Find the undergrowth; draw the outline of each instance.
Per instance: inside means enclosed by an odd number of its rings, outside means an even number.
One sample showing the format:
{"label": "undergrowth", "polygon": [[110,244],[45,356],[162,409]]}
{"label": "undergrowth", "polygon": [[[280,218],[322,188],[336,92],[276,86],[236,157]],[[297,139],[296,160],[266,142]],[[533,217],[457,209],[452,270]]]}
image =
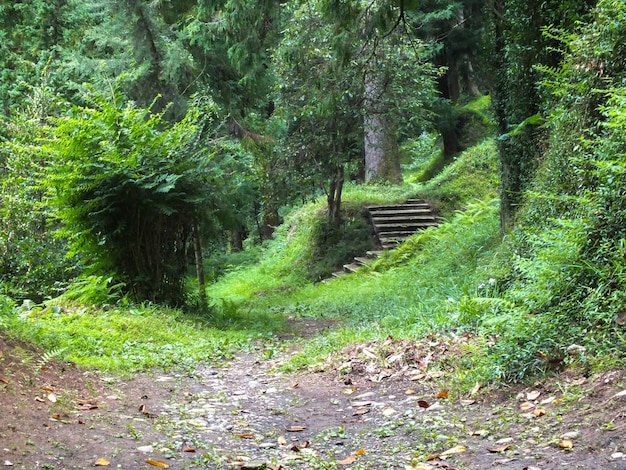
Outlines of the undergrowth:
{"label": "undergrowth", "polygon": [[16,339],[29,342],[50,351],[57,351],[57,358],[75,363],[81,366],[116,373],[129,373],[152,368],[193,370],[200,361],[218,362],[232,356],[235,351],[248,350],[258,347],[257,340],[271,338],[274,332],[282,330],[282,319],[268,314],[252,317],[241,315],[224,318],[191,316],[180,311],[150,305],[103,308],[88,307],[83,304],[51,302],[47,305],[25,304],[19,307],[7,305],[0,314],[0,325],[6,334]]}

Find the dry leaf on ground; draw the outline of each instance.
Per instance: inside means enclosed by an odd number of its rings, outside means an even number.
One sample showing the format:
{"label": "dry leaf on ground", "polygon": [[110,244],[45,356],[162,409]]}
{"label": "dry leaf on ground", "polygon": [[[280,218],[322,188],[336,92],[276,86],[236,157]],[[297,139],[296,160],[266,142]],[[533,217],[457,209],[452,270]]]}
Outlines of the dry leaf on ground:
{"label": "dry leaf on ground", "polygon": [[150,459],[146,460],[146,462],[150,465],[160,468],[169,468],[169,466],[166,462],[158,460]]}
{"label": "dry leaf on ground", "polygon": [[496,447],[490,448],[487,450],[491,453],[500,453],[504,452],[513,446],[512,445],[511,443],[507,443]]}
{"label": "dry leaf on ground", "polygon": [[457,445],[439,454],[440,456],[441,457],[449,455],[457,454],[466,452],[467,448],[463,445]]}
{"label": "dry leaf on ground", "polygon": [[545,415],[546,413],[546,409],[542,407],[536,407],[538,408],[534,409],[532,414],[536,417],[540,417]]}
{"label": "dry leaf on ground", "polygon": [[536,400],[541,394],[541,392],[536,390],[534,391],[528,392],[526,396],[526,399],[530,401]]}

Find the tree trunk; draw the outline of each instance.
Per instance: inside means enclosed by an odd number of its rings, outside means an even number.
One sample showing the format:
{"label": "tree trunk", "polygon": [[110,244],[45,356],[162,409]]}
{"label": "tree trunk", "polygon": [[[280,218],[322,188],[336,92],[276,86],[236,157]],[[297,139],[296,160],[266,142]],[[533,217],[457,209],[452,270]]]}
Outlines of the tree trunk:
{"label": "tree trunk", "polygon": [[467,92],[470,97],[475,98],[481,95],[480,89],[477,82],[475,73],[470,55],[466,52],[462,57],[463,64],[462,71],[463,79],[467,88]]}
{"label": "tree trunk", "polygon": [[280,223],[280,218],[277,209],[273,208],[265,208],[263,214],[263,236],[262,234],[264,240],[269,240],[273,238],[273,234],[276,228]]}
{"label": "tree trunk", "polygon": [[447,75],[448,96],[451,102],[456,103],[460,100],[460,90],[459,73],[457,61],[457,57],[449,51],[451,50],[449,48],[446,52],[447,60],[447,68],[448,66]]}
{"label": "tree trunk", "polygon": [[239,252],[243,251],[243,240],[244,238],[243,233],[243,229],[238,226],[235,228],[231,229],[230,234],[230,248],[232,252]]}
{"label": "tree trunk", "polygon": [[385,88],[384,79],[371,70],[366,72],[364,86],[364,142],[365,164],[365,182],[380,180],[398,184],[402,182],[402,177],[400,165],[400,158],[396,130],[389,113],[383,102]]}
{"label": "tree trunk", "polygon": [[344,166],[340,166],[335,169],[335,172],[331,180],[329,191],[327,195],[328,215],[328,220],[331,225],[338,225],[341,219],[340,215],[342,192],[345,178],[344,171]]}
{"label": "tree trunk", "polygon": [[206,287],[205,275],[204,270],[201,237],[198,221],[194,218],[193,225],[193,231],[194,251],[199,293],[201,308],[206,310],[207,306]]}

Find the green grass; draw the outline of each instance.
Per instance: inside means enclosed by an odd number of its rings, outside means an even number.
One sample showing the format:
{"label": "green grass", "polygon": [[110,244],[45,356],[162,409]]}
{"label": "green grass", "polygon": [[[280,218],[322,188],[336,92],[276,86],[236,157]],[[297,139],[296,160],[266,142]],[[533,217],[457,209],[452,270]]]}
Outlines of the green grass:
{"label": "green grass", "polygon": [[[385,254],[373,267],[352,275],[319,283],[307,281],[305,272],[315,234],[311,228],[321,215],[322,202],[300,208],[291,214],[257,265],[227,274],[208,290],[214,303],[223,302],[240,312],[253,316],[269,312],[292,318],[331,318],[339,320],[340,326],[304,343],[302,352],[292,357],[285,367],[291,369],[313,366],[348,344],[387,337],[419,338],[431,332],[455,329],[471,325],[472,318],[459,314],[460,300],[476,292],[476,287],[496,275],[487,268],[497,256],[501,241],[499,223],[497,193],[497,164],[495,144],[491,138],[463,153],[436,178],[425,184],[406,184],[400,187],[348,186],[345,195],[346,205],[358,207],[369,204],[403,200],[409,197],[427,197],[436,203],[438,198],[442,199],[438,206],[447,216],[444,224],[416,235],[399,248]],[[469,384],[478,373],[486,374],[483,368],[476,368],[476,373],[463,379]]]}
{"label": "green grass", "polygon": [[191,369],[200,361],[219,361],[231,356],[236,351],[253,348],[257,339],[268,339],[282,328],[282,319],[274,315],[263,315],[253,318],[233,315],[226,323],[219,318],[193,317],[179,311],[153,307],[142,307],[106,310],[68,305],[60,306],[55,305],[43,308],[39,307],[15,309],[0,316],[5,333],[14,338],[29,342],[48,350],[61,350],[60,358],[85,367],[119,373],[126,373],[157,367],[162,368]]}

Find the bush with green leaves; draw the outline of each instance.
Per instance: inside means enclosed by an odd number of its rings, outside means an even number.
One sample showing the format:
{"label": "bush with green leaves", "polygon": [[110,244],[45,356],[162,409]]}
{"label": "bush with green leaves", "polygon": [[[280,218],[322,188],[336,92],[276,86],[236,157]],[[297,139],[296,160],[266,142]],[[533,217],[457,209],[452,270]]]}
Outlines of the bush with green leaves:
{"label": "bush with green leaves", "polygon": [[54,160],[45,182],[63,227],[60,233],[69,240],[71,254],[80,258],[88,273],[112,278],[115,284],[122,283],[133,299],[177,305],[184,303],[184,289],[187,267],[192,256],[193,237],[202,229],[205,234],[216,235],[236,218],[233,214],[244,192],[247,154],[239,148],[214,138],[218,124],[216,108],[209,99],[197,99],[183,121],[172,124],[147,109],[138,108],[114,90],[112,96],[92,95],[90,107],[74,107],[69,114],[57,120],[53,138],[47,143]]}
{"label": "bush with green leaves", "polygon": [[49,137],[52,124],[51,117],[65,111],[66,105],[45,85],[31,88],[30,94],[23,102],[23,108],[15,113],[11,120],[0,118],[0,193],[0,286],[3,292],[19,301],[28,299],[39,302],[60,292],[80,270],[75,259],[67,256],[67,245],[65,240],[54,236],[55,223],[52,219],[52,211],[46,202],[45,190],[40,184],[48,169],[50,154],[42,143]]}

